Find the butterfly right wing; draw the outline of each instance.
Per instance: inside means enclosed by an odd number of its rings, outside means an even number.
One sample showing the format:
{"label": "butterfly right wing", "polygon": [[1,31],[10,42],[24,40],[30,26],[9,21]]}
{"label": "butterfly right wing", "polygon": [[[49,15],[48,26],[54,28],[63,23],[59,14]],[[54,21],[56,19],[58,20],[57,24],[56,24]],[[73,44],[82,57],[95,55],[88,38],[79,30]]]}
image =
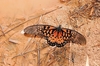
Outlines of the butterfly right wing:
{"label": "butterfly right wing", "polygon": [[84,36],[76,31],[74,30],[71,31],[72,36],[71,39],[73,43],[76,43],[81,45],[85,45],[86,44],[86,40]]}
{"label": "butterfly right wing", "polygon": [[65,35],[65,40],[69,42],[70,40],[72,43],[76,43],[81,45],[85,45],[86,44],[86,40],[84,36],[78,32],[77,31],[65,28],[62,29],[65,33],[64,37]]}

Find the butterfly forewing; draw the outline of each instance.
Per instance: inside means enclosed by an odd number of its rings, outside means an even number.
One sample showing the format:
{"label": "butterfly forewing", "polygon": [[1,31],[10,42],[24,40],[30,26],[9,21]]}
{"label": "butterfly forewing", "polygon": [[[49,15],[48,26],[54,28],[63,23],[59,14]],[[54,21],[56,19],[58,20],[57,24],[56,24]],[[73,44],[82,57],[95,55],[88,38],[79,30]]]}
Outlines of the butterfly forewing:
{"label": "butterfly forewing", "polygon": [[61,29],[64,31],[66,35],[65,34],[66,38],[65,37],[66,41],[69,41],[70,42],[79,44],[84,45],[86,44],[86,40],[84,36],[76,31],[74,30],[69,29],[65,28]]}
{"label": "butterfly forewing", "polygon": [[72,30],[71,32],[72,36],[71,39],[73,43],[82,44],[80,45],[85,45],[86,44],[86,40],[84,36],[76,31]]}
{"label": "butterfly forewing", "polygon": [[33,36],[44,37],[44,38],[48,36],[49,36],[50,33],[52,33],[52,29],[54,29],[54,26],[46,25],[31,25],[33,26],[29,26],[24,29],[24,33],[25,31],[24,35],[29,36]]}
{"label": "butterfly forewing", "polygon": [[29,26],[24,29],[24,33],[25,31],[24,35],[28,36],[32,36],[33,37],[34,36],[43,37],[43,34],[41,30],[43,30],[44,26],[36,25],[31,25],[33,26]]}

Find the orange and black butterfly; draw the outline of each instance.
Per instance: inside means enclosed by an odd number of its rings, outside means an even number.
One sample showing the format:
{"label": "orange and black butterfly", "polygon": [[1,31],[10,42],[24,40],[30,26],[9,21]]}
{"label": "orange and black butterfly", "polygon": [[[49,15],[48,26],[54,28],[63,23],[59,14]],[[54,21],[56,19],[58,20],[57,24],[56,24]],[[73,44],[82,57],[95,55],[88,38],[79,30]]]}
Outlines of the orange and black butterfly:
{"label": "orange and black butterfly", "polygon": [[26,35],[37,36],[42,37],[47,40],[47,43],[51,46],[63,47],[64,45],[71,42],[74,43],[85,45],[86,44],[86,40],[84,36],[77,32],[77,31],[65,28],[61,28],[61,25],[58,26],[60,27],[56,27],[49,25],[31,25],[33,26],[29,26],[24,29],[24,33],[25,31],[24,35]]}

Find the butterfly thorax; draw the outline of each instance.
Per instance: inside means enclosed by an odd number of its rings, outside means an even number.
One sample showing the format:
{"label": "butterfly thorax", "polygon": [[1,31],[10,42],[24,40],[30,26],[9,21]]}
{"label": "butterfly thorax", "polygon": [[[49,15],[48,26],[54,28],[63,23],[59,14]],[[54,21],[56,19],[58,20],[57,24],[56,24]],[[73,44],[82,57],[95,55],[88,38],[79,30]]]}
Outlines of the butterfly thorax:
{"label": "butterfly thorax", "polygon": [[56,29],[59,33],[62,29],[61,28],[61,25],[58,26],[60,27],[56,27]]}

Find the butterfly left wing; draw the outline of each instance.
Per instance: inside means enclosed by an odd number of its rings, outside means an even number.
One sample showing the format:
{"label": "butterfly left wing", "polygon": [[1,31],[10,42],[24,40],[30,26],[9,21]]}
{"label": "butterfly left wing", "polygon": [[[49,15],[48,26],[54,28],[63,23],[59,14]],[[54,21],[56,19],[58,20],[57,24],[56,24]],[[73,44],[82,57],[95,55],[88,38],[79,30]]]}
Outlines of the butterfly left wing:
{"label": "butterfly left wing", "polygon": [[44,38],[48,36],[49,34],[48,35],[49,29],[53,29],[54,27],[55,26],[45,25],[32,25],[27,27],[24,29],[24,35],[27,36],[32,37],[30,36],[35,37],[44,37]]}

